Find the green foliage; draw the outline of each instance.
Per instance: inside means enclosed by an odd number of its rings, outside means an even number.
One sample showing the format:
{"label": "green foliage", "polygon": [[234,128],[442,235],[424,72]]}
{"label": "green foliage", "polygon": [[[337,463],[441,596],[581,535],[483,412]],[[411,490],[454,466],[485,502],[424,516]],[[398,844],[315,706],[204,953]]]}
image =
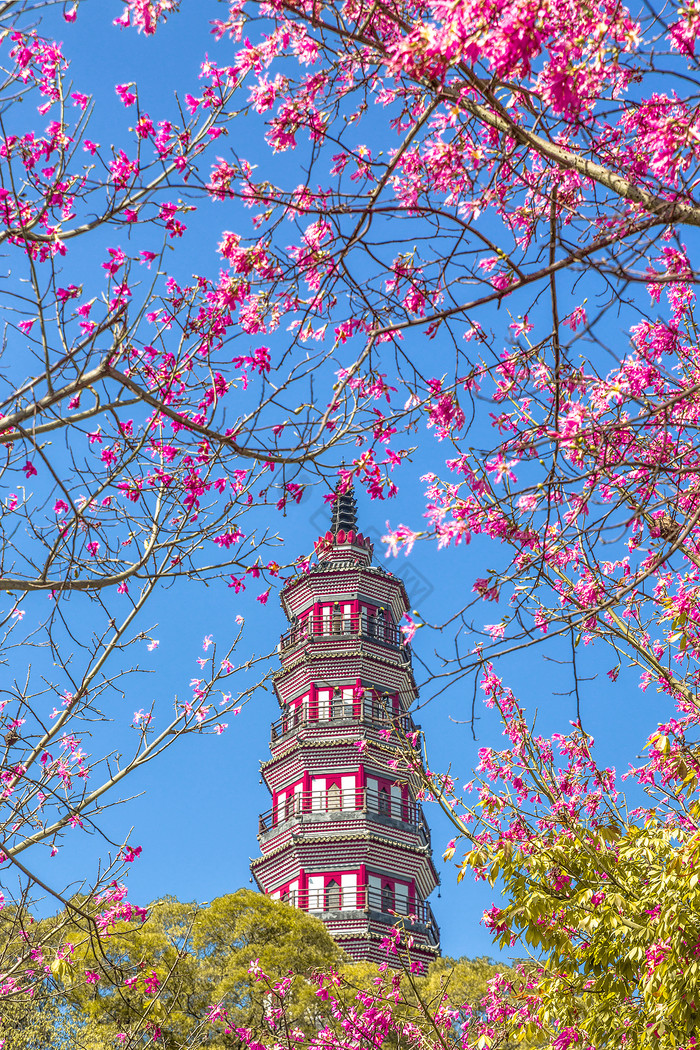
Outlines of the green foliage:
{"label": "green foliage", "polygon": [[0,1029],[3,1050],[43,1050],[50,1046],[58,1050],[71,1050],[74,1045],[74,1026],[62,1013],[58,1006],[38,988],[33,997],[19,998],[4,1005]]}
{"label": "green foliage", "polygon": [[[487,685],[496,699],[512,747],[497,752],[484,748],[481,753],[482,780],[476,807],[441,794],[442,805],[470,846],[459,867],[460,876],[471,870],[501,886],[506,903],[487,912],[485,922],[503,948],[519,944],[532,961],[490,986],[485,1007],[491,1048],[508,1039],[564,1050],[574,1046],[634,1050],[691,1050],[700,1029],[700,848],[700,769],[698,744],[686,731],[696,731],[696,715],[661,726],[648,740],[649,759],[633,771],[647,803],[631,810],[615,785],[615,772],[595,765],[590,738],[579,727],[550,741],[533,734],[518,703],[491,673]],[[454,855],[456,842],[452,842],[446,856]]]}
{"label": "green foliage", "polygon": [[[99,943],[86,942],[73,951],[69,974],[63,975],[71,996],[105,1032],[152,1033],[158,1029],[162,1047],[194,1046],[208,1033],[212,1009],[226,1012],[227,1026],[269,1030],[267,1001],[264,987],[256,983],[249,970],[256,961],[270,974],[283,979],[290,970],[302,977],[294,982],[287,1001],[288,1023],[305,1032],[317,1029],[321,1008],[315,986],[304,978],[319,969],[338,967],[343,961],[343,954],[318,919],[252,891],[242,890],[201,906],[168,898],[153,904],[143,925],[121,923]],[[240,1043],[234,1032],[222,1032],[206,1046],[232,1046]],[[83,979],[85,973],[100,975],[91,985]]]}
{"label": "green foliage", "polygon": [[449,957],[440,957],[431,964],[425,977],[416,982],[419,993],[424,1002],[431,1007],[441,1001],[445,997],[450,1007],[463,1013],[466,1005],[477,1010],[487,993],[487,983],[497,972],[501,972],[506,968],[497,965],[487,957],[473,959],[462,957],[456,960]]}
{"label": "green foliage", "polygon": [[525,1008],[521,1016],[529,1018],[522,1034],[534,1037],[543,1018],[549,1026],[584,1031],[595,1048],[617,1045],[620,1031],[629,1033],[626,1046],[651,1048],[684,1046],[700,1029],[700,887],[698,883],[698,836],[654,822],[644,828],[628,825],[595,830],[572,822],[569,838],[541,842],[525,856],[518,850],[499,849],[498,861],[509,903],[498,916],[504,928],[500,943],[509,943],[515,932],[545,961],[537,969],[538,1015],[534,1017],[527,1002],[530,995],[524,983],[513,991]]}
{"label": "green foliage", "polygon": [[[348,961],[318,918],[249,890],[241,890],[201,906],[169,898],[153,903],[143,925],[120,923],[106,936],[89,938],[65,926],[65,915],[46,921],[44,935],[54,927],[59,931],[52,948],[51,978],[68,1004],[47,1013],[46,1004],[28,1009],[27,1022],[34,1041],[10,1043],[4,1050],[33,1050],[50,1045],[61,1050],[105,1050],[114,1046],[118,1033],[128,1033],[127,1047],[152,1039],[167,1050],[203,1045],[219,1048],[239,1047],[242,1043],[236,1029],[246,1029],[266,1044],[289,1038],[304,1044],[332,1020],[330,1004],[319,991],[315,973],[338,973],[335,1001],[347,1013],[382,981],[377,965]],[[489,959],[437,959],[425,974],[404,974],[394,1010],[407,1026],[423,1026],[431,1032],[430,1012],[447,1008],[455,1011],[455,1023],[478,1014],[489,980],[498,969]],[[265,979],[257,981],[251,969],[265,973]],[[281,982],[285,996],[277,994]]]}

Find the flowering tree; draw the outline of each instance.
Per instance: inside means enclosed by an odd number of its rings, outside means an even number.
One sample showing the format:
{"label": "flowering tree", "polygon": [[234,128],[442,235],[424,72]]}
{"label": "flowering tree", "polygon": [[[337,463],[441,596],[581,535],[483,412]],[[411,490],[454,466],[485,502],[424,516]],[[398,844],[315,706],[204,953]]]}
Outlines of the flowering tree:
{"label": "flowering tree", "polygon": [[[128,760],[86,751],[86,725],[109,714],[112,696],[128,693],[131,643],[156,644],[143,617],[162,585],[219,580],[237,595],[251,579],[262,579],[261,601],[280,570],[269,547],[275,531],[258,512],[274,470],[278,510],[293,506],[309,482],[339,475],[379,500],[394,494],[398,469],[418,444],[432,463],[427,479],[427,524],[396,525],[386,537],[395,553],[431,536],[442,546],[482,537],[490,571],[474,580],[474,602],[502,600],[506,612],[474,639],[467,609],[455,673],[481,673],[487,696],[501,707],[512,746],[503,761],[484,756],[484,773],[508,783],[484,795],[486,829],[457,816],[459,831],[476,838],[467,863],[494,877],[501,869],[514,905],[493,915],[494,929],[511,939],[519,930],[553,957],[557,977],[522,975],[527,1014],[507,1013],[520,988],[494,989],[494,1011],[560,1050],[578,1040],[602,1046],[612,1023],[624,1025],[630,1045],[679,1045],[694,1022],[694,997],[678,1009],[677,967],[691,968],[695,942],[672,907],[650,940],[627,924],[625,959],[617,952],[619,915],[638,925],[654,892],[690,904],[695,885],[647,878],[635,857],[648,850],[660,873],[689,873],[697,818],[694,744],[700,639],[698,469],[694,439],[700,392],[694,304],[693,228],[700,225],[694,4],[674,13],[575,0],[445,3],[198,3],[215,37],[197,88],[156,114],[138,83],[115,84],[125,121],[100,145],[89,129],[103,104],[97,87],[69,81],[70,30],[81,17],[79,1],[63,9],[64,50],[36,24],[43,4],[14,2],[0,6],[3,72],[0,142],[0,238],[9,261],[4,293],[0,442],[5,448],[2,528],[4,797],[3,870],[19,875],[17,923],[26,946],[4,969],[3,995],[15,995],[46,961],[21,905],[39,879],[31,853],[96,820],[108,791],[184,733],[223,730],[222,712],[241,703],[251,686],[228,684],[243,660],[207,641],[201,676],[167,722],[154,710],[135,712],[138,751]],[[596,770],[581,728],[565,741],[566,772],[528,731],[515,701],[495,683],[488,663],[508,648],[559,639],[608,645],[613,680],[628,662],[679,709],[656,736],[641,780],[666,794],[663,814],[624,812],[607,773]],[[137,850],[116,842],[108,868],[85,883],[105,906],[82,916],[87,929],[105,929],[129,913],[116,872]],[[228,210],[213,239],[221,261],[193,277],[187,265],[189,213],[195,208]],[[123,31],[151,34],[180,17],[174,0],[130,0],[116,18]],[[598,895],[624,859],[617,900]],[[425,787],[458,808],[445,783],[428,776]],[[500,1035],[470,1025],[464,1031],[485,1047]],[[576,992],[568,1016],[550,988]],[[604,1022],[592,1006],[603,992],[612,996]],[[453,1022],[446,1015],[432,1032],[442,1041]],[[545,894],[535,909],[522,904],[525,893]],[[589,932],[600,928],[609,956]]]}
{"label": "flowering tree", "polygon": [[[260,295],[249,278],[257,266],[274,281],[278,263],[240,246],[239,235],[222,230],[217,237],[223,269],[207,277],[167,266],[170,245],[186,242],[186,216],[197,197],[219,199],[227,181],[212,151],[238,113],[235,78],[212,62],[204,63],[199,97],[187,95],[179,119],[150,117],[140,104],[137,84],[115,85],[126,118],[103,146],[90,137],[89,121],[100,122],[98,97],[70,81],[69,63],[59,44],[36,28],[42,3],[8,3],[0,8],[3,69],[0,157],[0,238],[10,266],[3,280],[3,364],[0,382],[0,437],[3,483],[0,590],[3,674],[1,682],[3,902],[9,904],[15,935],[4,940],[0,998],[23,996],[52,961],[28,907],[38,893],[52,895],[65,911],[65,922],[82,922],[84,934],[97,938],[134,912],[118,879],[141,848],[108,835],[105,856],[95,870],[75,870],[90,906],[77,905],[45,872],[44,858],[57,854],[65,840],[78,859],[80,834],[101,830],[100,813],[127,779],[188,733],[220,733],[256,686],[250,675],[258,660],[236,654],[244,619],[233,610],[222,648],[208,635],[198,659],[201,670],[170,710],[150,708],[123,715],[141,650],[157,648],[147,611],[162,587],[218,579],[232,597],[256,579],[261,603],[281,569],[274,557],[275,529],[255,511],[267,503],[270,471],[282,472],[274,494],[279,511],[302,495],[295,474],[314,465],[339,442],[371,430],[353,390],[336,398],[333,409],[313,404],[312,378],[322,378],[323,356],[273,362],[263,334],[275,327],[276,304]],[[144,29],[171,5],[137,5]],[[65,7],[62,33],[77,18],[77,6]]]}

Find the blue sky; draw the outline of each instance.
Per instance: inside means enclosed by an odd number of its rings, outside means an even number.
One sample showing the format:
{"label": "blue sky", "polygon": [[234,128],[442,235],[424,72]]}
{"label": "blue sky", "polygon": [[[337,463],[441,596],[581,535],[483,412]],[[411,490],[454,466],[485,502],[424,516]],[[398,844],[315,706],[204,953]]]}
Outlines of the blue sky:
{"label": "blue sky", "polygon": [[[268,756],[269,724],[278,716],[276,700],[270,690],[255,697],[230,724],[222,738],[190,738],[175,747],[129,785],[128,792],[142,795],[104,815],[105,824],[119,841],[133,825],[132,843],[143,846],[143,854],[130,873],[130,896],[141,903],[166,894],[205,901],[249,884],[249,859],[257,855],[257,814],[269,807],[267,791],[259,782],[259,763]],[[206,15],[220,15],[220,6],[207,0],[187,1],[153,39],[118,30],[110,24],[121,3],[82,3],[76,24],[67,27],[56,11],[48,20],[70,56],[75,90],[94,92],[100,101],[93,137],[111,141],[125,114],[112,86],[137,80],[143,107],[162,115],[172,103],[173,90],[196,92],[199,67],[204,52],[223,54],[229,44],[216,45],[209,33]],[[160,641],[158,650],[150,653],[144,640],[139,660],[143,672],[134,676],[128,692],[128,709],[137,710],[185,693],[207,634],[224,643],[232,634],[235,615],[245,615],[246,625],[239,657],[271,651],[287,625],[274,593],[266,608],[256,602],[254,589],[236,597],[224,582],[207,586],[182,583],[158,596],[139,627]],[[415,636],[416,678],[423,683],[418,720],[426,732],[433,769],[450,769],[459,783],[470,779],[479,746],[499,743],[499,728],[477,700],[474,741],[471,724],[472,682],[455,683],[443,692],[441,679],[433,679],[453,651],[455,626],[438,633],[425,626]],[[585,729],[597,739],[600,760],[621,770],[640,752],[649,731],[666,713],[658,694],[641,694],[630,676],[612,686],[605,673],[614,663],[605,649],[579,647],[580,675],[584,679],[582,713]],[[405,578],[411,598],[426,624],[439,623],[471,599],[473,581],[497,562],[484,540],[443,552],[419,543],[410,556],[385,564]],[[443,815],[428,806],[436,862],[442,875],[441,895],[431,903],[442,928],[445,955],[492,955],[491,939],[478,921],[495,896],[491,888],[465,881],[458,887],[453,866],[442,863],[441,852],[452,833]],[[565,655],[555,647],[531,650],[503,659],[500,672],[531,712],[537,710],[540,732],[565,731],[576,714],[568,669],[555,661]],[[410,468],[404,471],[398,497],[390,504],[371,503],[358,493],[360,526],[372,536],[382,536],[387,520],[420,526],[424,486],[419,479],[449,454],[424,430]],[[173,264],[188,272],[217,272],[216,248],[221,232],[247,220],[226,205],[203,202],[190,219],[190,231]],[[283,522],[285,558],[309,552],[327,517],[321,488],[309,491],[300,506],[292,508]],[[67,853],[47,863],[47,872],[71,880],[79,873]],[[92,864],[103,846],[99,838],[80,838],[81,864]],[[269,160],[272,170],[294,181],[296,154]],[[77,246],[69,265],[78,269],[90,261],[90,248]],[[268,150],[261,142],[245,142],[250,154],[266,160]],[[509,317],[505,314],[488,318],[506,339]],[[476,621],[497,619],[491,606],[475,610]],[[123,723],[124,711],[114,714]]]}

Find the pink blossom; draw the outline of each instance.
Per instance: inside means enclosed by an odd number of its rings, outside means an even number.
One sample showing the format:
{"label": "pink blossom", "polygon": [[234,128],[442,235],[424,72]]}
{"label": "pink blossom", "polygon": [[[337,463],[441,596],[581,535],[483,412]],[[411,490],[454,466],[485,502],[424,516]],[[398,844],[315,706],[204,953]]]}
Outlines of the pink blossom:
{"label": "pink blossom", "polygon": [[577,307],[564,319],[563,323],[569,326],[574,332],[581,324],[585,325],[587,322],[587,318],[586,311],[583,305]]}
{"label": "pink blossom", "polygon": [[400,626],[400,631],[404,642],[407,646],[411,644],[418,628],[422,625],[414,620],[410,614],[405,613],[403,618],[404,622]]}
{"label": "pink blossom", "polygon": [[509,328],[513,331],[516,338],[525,335],[534,330],[534,326],[530,323],[527,314],[525,317],[515,322],[510,324]]}
{"label": "pink blossom", "polygon": [[56,298],[61,302],[64,303],[70,299],[75,298],[80,294],[81,288],[71,283],[67,288],[58,287],[56,294]]}
{"label": "pink blossom", "polygon": [[424,533],[411,530],[408,526],[400,525],[394,530],[391,529],[388,521],[386,527],[388,531],[386,535],[382,536],[382,542],[387,545],[386,557],[397,556],[400,548],[405,547],[404,553],[407,557],[410,554],[417,539],[424,535]]}
{"label": "pink blossom", "polygon": [[221,534],[221,535],[214,537],[214,542],[218,545],[226,549],[230,548],[234,544],[240,542],[244,537],[243,533],[236,528],[235,530]]}
{"label": "pink blossom", "polygon": [[127,0],[126,4],[121,15],[114,20],[114,24],[122,28],[136,27],[139,32],[143,31],[147,35],[152,35],[156,30],[158,21],[166,18],[168,13],[176,8],[177,0]]}
{"label": "pink blossom", "polygon": [[136,100],[136,96],[130,89],[135,85],[131,84],[126,84],[116,85],[115,90],[120,97],[125,107],[128,107],[134,104]]}

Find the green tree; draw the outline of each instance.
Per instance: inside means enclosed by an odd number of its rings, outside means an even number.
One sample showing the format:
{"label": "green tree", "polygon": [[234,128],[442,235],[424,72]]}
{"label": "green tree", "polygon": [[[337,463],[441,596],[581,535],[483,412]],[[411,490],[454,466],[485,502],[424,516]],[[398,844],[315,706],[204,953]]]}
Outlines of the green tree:
{"label": "green tree", "polygon": [[67,992],[92,1020],[96,1028],[110,1037],[124,1031],[136,1040],[140,1033],[159,1033],[160,1044],[166,1047],[195,1046],[209,1031],[211,1017],[227,1018],[216,1040],[207,1042],[208,1047],[238,1045],[237,1027],[270,1032],[270,998],[266,985],[257,982],[250,970],[257,965],[278,981],[292,972],[297,976],[286,998],[287,1023],[306,1032],[317,1030],[323,1007],[316,994],[317,986],[306,979],[318,970],[339,967],[345,958],[320,920],[249,890],[240,890],[202,906],[166,898],[151,905],[146,923],[118,923],[108,937],[77,944],[62,978]]}
{"label": "green tree", "polygon": [[445,998],[450,1007],[459,1011],[461,1017],[478,1010],[487,993],[487,982],[497,973],[503,971],[504,967],[499,966],[486,956],[473,959],[464,956],[457,959],[446,957],[440,957],[431,964],[425,977],[416,982],[418,992],[425,1005],[431,1009]]}
{"label": "green tree", "polygon": [[[509,747],[481,750],[478,804],[454,795],[450,778],[424,773],[425,785],[438,799],[468,848],[458,864],[460,878],[470,871],[503,887],[503,903],[487,911],[483,920],[501,947],[517,947],[531,959],[490,984],[477,1034],[480,1049],[527,1041],[556,1049],[625,1047],[641,1050],[693,1050],[700,1030],[700,832],[700,754],[697,710],[663,724],[648,738],[646,760],[628,773],[641,804],[632,809],[616,784],[615,770],[596,765],[591,738],[577,724],[569,734],[547,739],[536,735],[512,693],[488,667],[481,683],[501,714]],[[447,859],[457,854],[458,838],[448,845]]]}
{"label": "green tree", "polygon": [[54,1050],[102,1050],[103,1044],[93,1042],[88,1033],[89,1018],[76,1007],[68,1007],[57,1000],[51,987],[35,986],[34,995],[17,998],[5,1006],[0,1024],[0,1044],[3,1050],[45,1050],[50,1047]]}
{"label": "green tree", "polygon": [[[72,939],[61,915],[47,923],[58,930],[53,946],[57,961],[50,968],[69,1005],[53,1021],[73,1026],[66,1045],[88,1050],[112,1047],[118,1034],[127,1034],[127,1048],[149,1038],[168,1050],[195,1046],[234,1047],[250,1035],[262,1041],[308,1042],[334,1021],[333,1009],[349,1019],[367,994],[384,982],[399,981],[402,993],[393,1007],[403,1026],[399,1041],[408,1048],[415,1026],[431,1031],[431,1011],[454,1010],[456,1025],[479,1015],[497,965],[487,959],[437,959],[424,974],[394,974],[383,980],[377,965],[349,960],[335,943],[321,921],[297,909],[245,889],[205,904],[183,903],[171,897],[153,903],[144,924],[119,922],[107,937]],[[30,1008],[28,1016],[37,1030],[43,1021],[41,1008],[34,1015]],[[334,994],[327,999],[317,975],[324,974],[323,989],[332,980]],[[10,1050],[34,1050],[34,1043],[19,1043]],[[64,1046],[52,1037],[43,1045]]]}

